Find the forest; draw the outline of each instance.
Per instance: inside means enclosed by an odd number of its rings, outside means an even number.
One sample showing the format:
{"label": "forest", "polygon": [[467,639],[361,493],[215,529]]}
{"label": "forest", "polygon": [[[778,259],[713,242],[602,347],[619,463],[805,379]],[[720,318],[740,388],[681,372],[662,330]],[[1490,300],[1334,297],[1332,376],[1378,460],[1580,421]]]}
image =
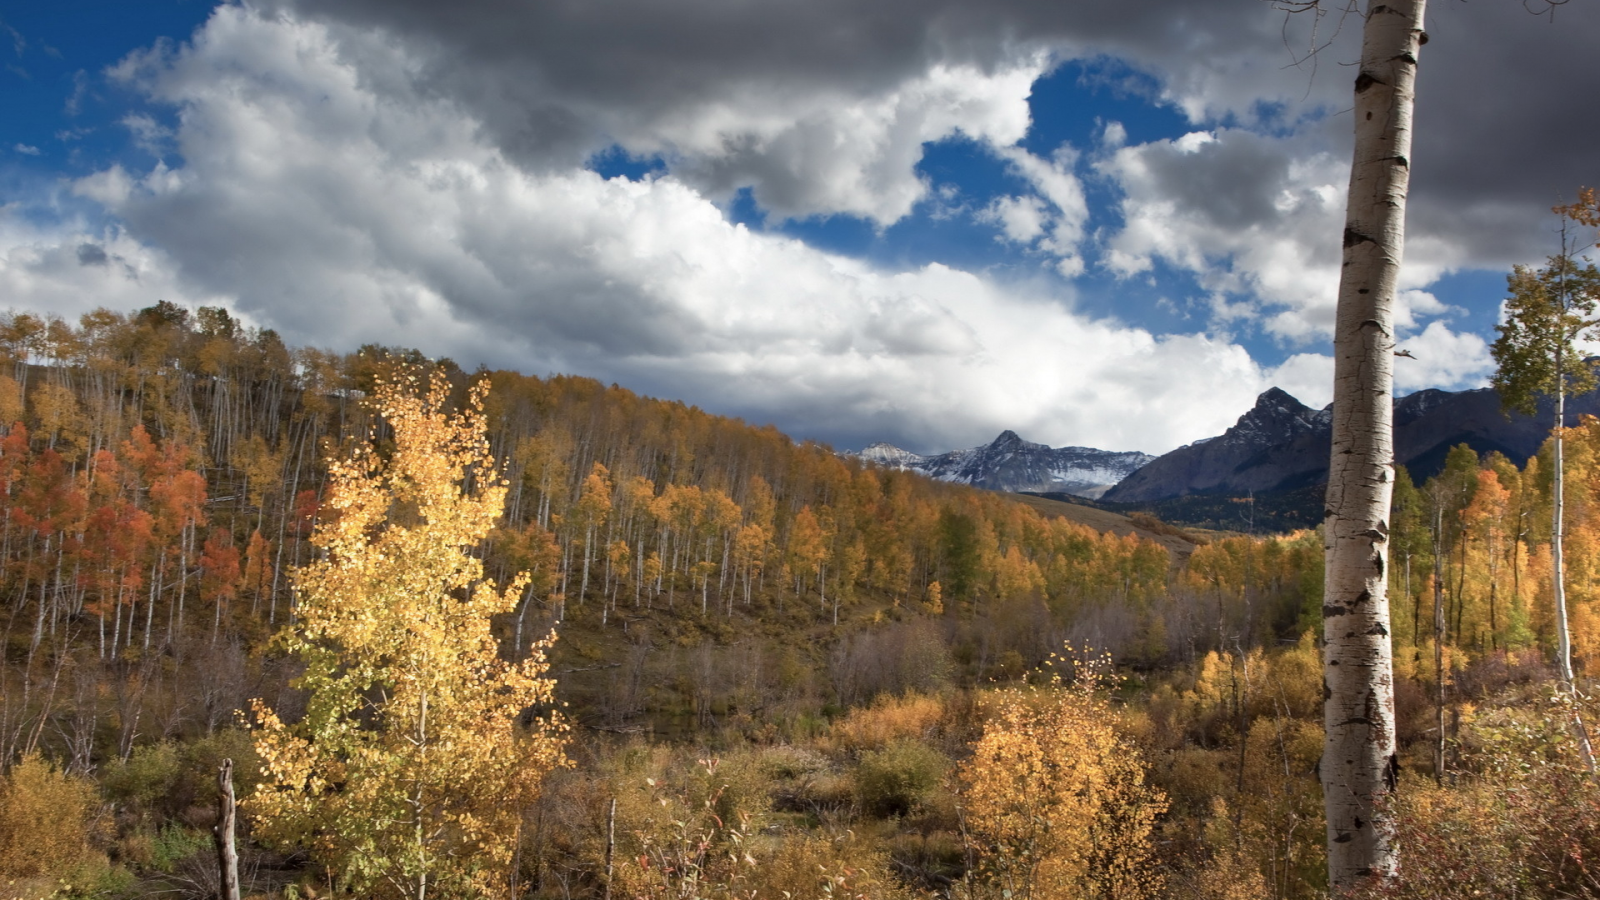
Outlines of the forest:
{"label": "forest", "polygon": [[[1327,894],[1320,787],[1323,542],[1318,534],[1183,533],[1191,552],[1045,515],[1012,498],[870,466],[765,428],[581,378],[465,370],[402,348],[367,346],[349,355],[293,346],[218,309],[161,304],[128,313],[99,309],[75,322],[13,310],[0,331],[0,592],[5,604],[0,709],[0,897],[217,896],[217,769],[228,758],[240,802],[240,878],[247,897],[488,896],[552,898],[1310,898]],[[1436,478],[1396,485],[1389,566],[1400,766],[1394,801],[1403,873],[1372,896],[1600,896],[1600,794],[1566,723],[1600,713],[1555,688],[1548,449],[1522,465],[1459,447]],[[1567,596],[1574,664],[1583,685],[1600,663],[1600,421],[1565,431]],[[400,729],[407,703],[423,718]]]}

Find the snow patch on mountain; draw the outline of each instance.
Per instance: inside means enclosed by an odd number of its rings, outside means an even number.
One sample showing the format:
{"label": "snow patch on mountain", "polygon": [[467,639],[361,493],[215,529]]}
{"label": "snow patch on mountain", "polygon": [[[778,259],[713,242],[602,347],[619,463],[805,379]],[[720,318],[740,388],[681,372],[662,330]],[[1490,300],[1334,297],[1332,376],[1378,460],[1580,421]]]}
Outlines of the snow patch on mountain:
{"label": "snow patch on mountain", "polygon": [[927,458],[887,443],[877,442],[869,445],[854,455],[866,461],[894,469],[911,469],[923,463]]}
{"label": "snow patch on mountain", "polygon": [[1054,448],[1025,440],[1009,429],[988,445],[926,457],[885,443],[875,443],[852,455],[871,463],[893,469],[916,471],[935,479],[999,491],[1060,492],[1095,498],[1155,457],[1137,451],[1121,452],[1082,447]]}

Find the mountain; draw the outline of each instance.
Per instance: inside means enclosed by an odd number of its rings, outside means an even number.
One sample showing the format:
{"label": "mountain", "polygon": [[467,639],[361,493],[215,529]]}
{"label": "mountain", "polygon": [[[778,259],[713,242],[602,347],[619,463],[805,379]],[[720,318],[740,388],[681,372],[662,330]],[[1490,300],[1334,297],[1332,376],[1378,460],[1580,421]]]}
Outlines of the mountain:
{"label": "mountain", "polygon": [[1010,492],[1055,492],[1094,498],[1156,457],[1136,451],[1120,452],[1081,447],[1053,448],[1021,439],[1014,431],[1006,430],[988,445],[931,456],[922,456],[885,443],[873,443],[854,456],[888,468],[918,471],[937,480],[966,484],[990,490]]}
{"label": "mountain", "polygon": [[1255,405],[1221,436],[1204,439],[1165,454],[1130,475],[1104,494],[1103,499],[1109,502],[1147,502],[1198,493],[1240,494],[1294,488],[1326,476],[1331,437],[1331,409],[1313,410],[1277,387],[1260,394]]}
{"label": "mountain", "polygon": [[[1113,503],[1147,503],[1198,494],[1254,495],[1301,491],[1326,481],[1331,441],[1331,407],[1315,411],[1280,389],[1274,387],[1259,396],[1256,405],[1221,436],[1198,441],[1157,458],[1107,491],[1101,499]],[[1553,406],[1545,402],[1534,417],[1502,413],[1498,393],[1488,388],[1456,392],[1427,389],[1394,401],[1395,459],[1419,482],[1439,471],[1450,448],[1464,442],[1480,454],[1498,450],[1520,466],[1535,453],[1548,435],[1553,421]],[[1600,414],[1600,392],[1568,399],[1569,416]]]}

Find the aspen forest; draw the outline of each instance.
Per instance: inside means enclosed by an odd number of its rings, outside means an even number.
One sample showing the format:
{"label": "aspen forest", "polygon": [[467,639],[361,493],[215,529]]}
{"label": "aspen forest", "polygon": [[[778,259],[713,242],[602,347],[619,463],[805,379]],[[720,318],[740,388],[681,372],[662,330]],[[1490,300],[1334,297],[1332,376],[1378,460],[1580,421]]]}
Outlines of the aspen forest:
{"label": "aspen forest", "polygon": [[[1323,538],[1313,531],[1271,535],[1183,530],[1140,516],[1136,527],[1103,533],[1056,508],[869,465],[780,432],[583,378],[463,369],[404,348],[367,346],[349,355],[293,346],[218,309],[162,303],[135,311],[97,310],[74,322],[14,310],[0,318],[0,452],[0,897],[217,897],[217,768],[231,759],[244,897],[796,898],[1314,898],[1328,895],[1321,795]],[[1577,699],[1556,689],[1549,447],[1523,464],[1458,446],[1433,477],[1395,485],[1389,569],[1399,759],[1395,805],[1402,875],[1371,896],[1600,897],[1600,796],[1567,722],[1600,717],[1586,696],[1600,666],[1600,421],[1588,418],[1565,431],[1567,599]],[[407,605],[430,584],[436,605]]]}

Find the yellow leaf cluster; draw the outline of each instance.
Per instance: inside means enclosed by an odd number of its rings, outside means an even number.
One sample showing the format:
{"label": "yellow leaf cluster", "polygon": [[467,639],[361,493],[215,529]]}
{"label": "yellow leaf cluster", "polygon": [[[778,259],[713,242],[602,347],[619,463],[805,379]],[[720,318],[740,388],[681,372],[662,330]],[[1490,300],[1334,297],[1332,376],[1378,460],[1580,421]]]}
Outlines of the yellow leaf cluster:
{"label": "yellow leaf cluster", "polygon": [[87,821],[96,799],[93,783],[62,772],[34,753],[23,757],[0,782],[0,878],[21,878],[64,873],[83,858],[89,850]]}
{"label": "yellow leaf cluster", "polygon": [[528,579],[524,573],[501,591],[486,579],[474,551],[500,518],[506,492],[485,441],[482,389],[474,389],[460,414],[448,414],[446,387],[412,378],[378,386],[375,405],[392,432],[393,446],[382,456],[369,446],[330,466],[329,513],[314,537],[323,557],[295,572],[298,622],[280,640],[307,668],[296,684],[310,695],[306,715],[287,725],[263,701],[255,701],[257,745],[269,777],[246,805],[262,838],[307,846],[358,895],[377,897],[474,896],[500,892],[506,883],[524,809],[536,799],[545,773],[562,764],[565,724],[553,713],[525,727],[523,716],[552,705],[552,681],[545,677],[547,641],[536,643],[528,659],[514,664],[501,658],[489,617],[512,610]]}
{"label": "yellow leaf cluster", "polygon": [[1045,686],[1001,690],[994,695],[992,716],[960,774],[966,826],[980,845],[987,875],[1004,896],[1021,900],[1096,898],[1135,900],[1157,894],[1163,883],[1152,857],[1151,833],[1156,819],[1168,806],[1164,793],[1145,783],[1146,771],[1137,749],[1113,730],[1114,715],[1107,702],[1096,694],[1097,679],[1081,677],[1067,686],[1057,677]]}

